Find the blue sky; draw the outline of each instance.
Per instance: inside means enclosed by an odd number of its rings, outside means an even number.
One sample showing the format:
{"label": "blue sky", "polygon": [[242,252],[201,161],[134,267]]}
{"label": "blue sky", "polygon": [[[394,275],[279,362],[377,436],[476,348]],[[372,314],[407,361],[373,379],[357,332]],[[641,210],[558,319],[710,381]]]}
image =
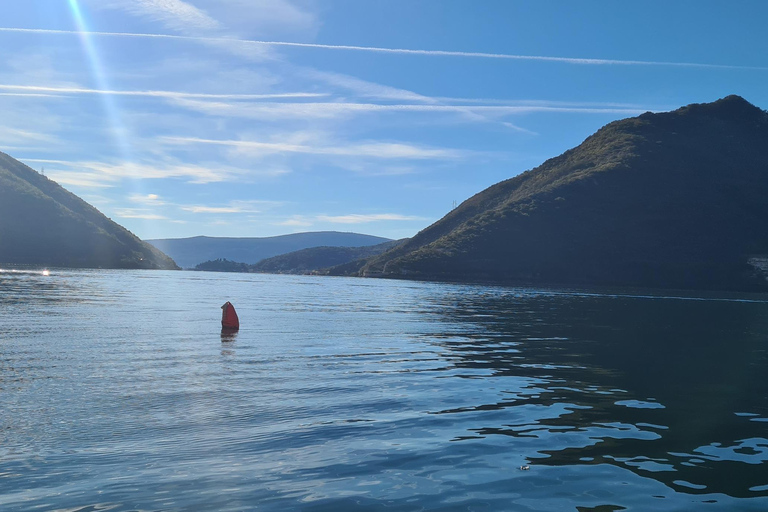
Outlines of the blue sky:
{"label": "blue sky", "polygon": [[609,121],[735,94],[768,109],[768,30],[768,2],[649,1],[263,0],[28,0],[6,3],[0,29],[0,149],[46,174],[143,238],[209,236],[265,236],[316,230],[354,231],[394,238],[410,236],[442,217],[453,205],[497,182],[516,175],[574,146]]}

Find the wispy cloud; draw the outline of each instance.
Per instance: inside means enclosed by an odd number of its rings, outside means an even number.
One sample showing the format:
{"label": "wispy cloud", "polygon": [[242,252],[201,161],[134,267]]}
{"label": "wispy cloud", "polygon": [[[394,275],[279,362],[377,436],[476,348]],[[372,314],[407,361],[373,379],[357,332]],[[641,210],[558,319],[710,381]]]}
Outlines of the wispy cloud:
{"label": "wispy cloud", "polygon": [[425,147],[402,143],[380,142],[372,142],[343,145],[326,145],[322,144],[310,145],[276,142],[251,141],[239,140],[220,140],[185,137],[163,137],[161,140],[167,143],[180,145],[199,144],[208,144],[232,147],[248,151],[258,155],[264,155],[284,153],[310,154],[315,155],[364,157],[387,159],[450,159],[466,157],[469,153],[461,150]]}
{"label": "wispy cloud", "polygon": [[232,201],[225,205],[214,206],[208,205],[192,205],[180,206],[181,210],[197,214],[231,214],[254,213],[261,213],[262,209],[258,206],[263,205],[272,206],[277,203],[272,202],[258,201]]}
{"label": "wispy cloud", "polygon": [[60,97],[62,96],[52,94],[32,93],[0,93],[0,96],[13,97],[46,97],[53,98]]}
{"label": "wispy cloud", "polygon": [[159,214],[153,209],[161,207],[166,213],[173,210],[186,212],[194,214],[253,214],[260,213],[265,209],[273,208],[282,204],[282,202],[262,200],[239,200],[231,201],[225,204],[182,204],[164,201],[158,194],[132,194],[127,198],[130,203],[142,205],[149,208],[126,208],[119,210],[121,217],[131,218],[158,219],[167,217]]}
{"label": "wispy cloud", "polygon": [[337,88],[341,88],[353,92],[355,96],[391,100],[430,103],[437,103],[435,99],[407,90],[397,88],[363,80],[355,77],[343,74],[323,71],[310,68],[302,68],[297,72],[304,77],[317,80]]}
{"label": "wispy cloud", "polygon": [[50,170],[45,173],[49,178],[61,185],[66,185],[84,188],[109,188],[115,186],[115,180],[100,173],[93,172],[75,171]]}
{"label": "wispy cloud", "polygon": [[122,209],[117,209],[113,212],[117,217],[129,219],[158,220],[167,220],[167,217],[153,212],[148,210],[143,209],[121,208]]}
{"label": "wispy cloud", "polygon": [[[496,53],[440,50],[389,48],[348,45],[335,45],[282,41],[268,41],[218,37],[209,37],[163,34],[90,31],[87,35],[110,37],[189,40],[203,43],[220,42],[242,45],[247,44],[263,46],[363,52],[432,57],[450,57],[523,61],[532,61],[565,64],[596,66],[657,66],[714,69],[749,70],[768,71],[768,66],[747,66],[710,63],[656,61],[614,59],[527,55]],[[29,28],[0,27],[0,32],[9,32],[60,35],[79,35],[78,31]]]}
{"label": "wispy cloud", "polygon": [[128,201],[135,203],[154,206],[162,206],[166,204],[157,194],[133,194],[128,197]]}
{"label": "wispy cloud", "polygon": [[219,165],[204,166],[181,163],[145,163],[129,162],[115,163],[92,161],[71,161],[21,158],[22,161],[33,163],[46,163],[70,169],[71,170],[51,169],[48,174],[52,179],[60,183],[85,187],[103,188],[115,186],[122,179],[157,179],[180,178],[186,179],[191,183],[202,184],[225,181],[244,173],[244,171],[227,168],[223,168]]}
{"label": "wispy cloud", "polygon": [[292,92],[268,94],[223,94],[195,93],[179,91],[144,90],[109,90],[75,87],[0,84],[0,90],[26,91],[22,93],[9,93],[15,96],[52,96],[44,93],[55,93],[59,95],[69,94],[74,95],[99,95],[120,96],[153,97],[171,99],[184,99],[188,98],[211,99],[242,100],[264,100],[297,98],[295,99],[316,98],[330,95],[326,93]]}
{"label": "wispy cloud", "polygon": [[302,7],[290,0],[196,0],[196,4],[205,7],[207,11],[229,29],[242,30],[252,34],[259,34],[263,36],[285,34],[299,34],[303,36],[313,36],[319,24],[314,14],[305,8],[307,3],[302,0]]}
{"label": "wispy cloud", "polygon": [[305,228],[313,226],[319,223],[328,224],[341,224],[345,225],[354,224],[363,224],[388,221],[389,222],[410,222],[414,221],[423,222],[429,220],[423,217],[391,213],[381,213],[377,214],[356,214],[334,215],[294,215],[289,218],[275,223],[275,225],[301,228]]}
{"label": "wispy cloud", "polygon": [[275,225],[281,226],[294,227],[303,227],[301,228],[309,227],[313,225],[313,221],[309,220],[306,216],[296,215],[288,219],[281,221],[275,223]]}
{"label": "wispy cloud", "polygon": [[[178,106],[209,115],[258,119],[263,120],[282,120],[287,118],[300,119],[334,119],[345,116],[378,113],[444,113],[468,116],[473,120],[487,121],[489,116],[503,116],[545,112],[558,113],[602,114],[636,115],[650,110],[641,108],[611,107],[601,107],[542,105],[479,105],[389,104],[350,102],[262,102],[258,103],[250,102],[235,103],[216,101],[202,101],[194,99],[178,98],[173,101]],[[525,130],[513,125],[512,127],[521,131]]]}
{"label": "wispy cloud", "polygon": [[44,133],[36,132],[29,130],[13,128],[2,126],[0,126],[0,139],[5,143],[9,143],[28,142],[32,141],[37,142],[52,142],[56,138]]}
{"label": "wispy cloud", "polygon": [[231,177],[231,171],[222,169],[216,166],[201,166],[183,163],[173,164],[160,163],[156,164],[131,162],[119,163],[89,162],[81,162],[82,167],[96,171],[109,178],[120,179],[152,179],[185,178],[189,179],[191,183],[203,184],[224,181]]}
{"label": "wispy cloud", "polygon": [[423,221],[428,220],[422,217],[388,213],[382,214],[353,214],[333,216],[325,215],[320,215],[315,218],[319,221],[341,224],[359,224],[383,221]]}
{"label": "wispy cloud", "polygon": [[161,23],[170,28],[179,29],[198,29],[211,30],[221,28],[220,23],[211,17],[204,11],[182,0],[100,0],[92,3],[97,7],[119,9],[135,15]]}

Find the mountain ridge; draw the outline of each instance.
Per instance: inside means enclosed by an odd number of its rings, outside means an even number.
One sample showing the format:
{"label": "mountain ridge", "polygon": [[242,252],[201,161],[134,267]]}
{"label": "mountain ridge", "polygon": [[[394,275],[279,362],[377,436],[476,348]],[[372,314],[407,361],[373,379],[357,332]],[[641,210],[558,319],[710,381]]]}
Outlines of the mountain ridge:
{"label": "mountain ridge", "polygon": [[170,255],[184,268],[192,268],[201,263],[221,259],[250,264],[255,264],[264,259],[304,249],[323,246],[336,247],[361,247],[375,245],[390,241],[386,238],[350,232],[322,231],[263,237],[218,237],[200,236],[184,238],[146,240],[147,242]]}
{"label": "mountain ridge", "polygon": [[402,245],[370,260],[351,275],[438,280],[520,283],[577,284],[754,290],[766,290],[766,283],[747,263],[748,255],[768,253],[768,228],[763,226],[768,210],[763,198],[768,194],[768,113],[735,95],[710,103],[689,105],[671,112],[650,113],[609,123],[577,146],[535,168],[483,190]]}
{"label": "mountain ridge", "polygon": [[94,207],[46,177],[4,153],[0,152],[0,263],[16,265],[37,265],[82,268],[122,268],[177,269],[176,264],[166,255],[152,246],[143,242],[131,232],[105,216]]}
{"label": "mountain ridge", "polygon": [[326,246],[312,247],[264,259],[254,264],[248,264],[222,259],[207,261],[197,265],[194,270],[204,271],[254,273],[289,274],[309,275],[307,274],[324,275],[326,269],[335,266],[348,264],[375,255],[380,254],[404,240],[393,240],[376,245],[356,247],[334,247]]}

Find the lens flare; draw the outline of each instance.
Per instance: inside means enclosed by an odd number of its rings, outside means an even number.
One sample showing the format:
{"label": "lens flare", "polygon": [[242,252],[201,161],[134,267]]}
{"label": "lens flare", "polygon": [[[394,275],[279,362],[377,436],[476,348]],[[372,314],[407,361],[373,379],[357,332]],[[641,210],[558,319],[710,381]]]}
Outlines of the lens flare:
{"label": "lens flare", "polygon": [[[85,17],[77,0],[68,0],[69,5],[78,33],[92,78],[97,88],[101,90],[112,90],[107,77],[107,69],[101,62]],[[133,156],[130,141],[130,132],[121,119],[120,111],[115,96],[105,93],[101,98],[110,134],[120,159],[125,164],[130,164],[133,160]],[[140,180],[131,180],[132,187],[134,193],[142,194],[143,192]]]}
{"label": "lens flare", "polygon": [[[105,67],[102,65],[78,2],[78,0],[68,0],[72,15],[78,31],[80,40],[94,81],[99,89],[110,90]],[[101,97],[113,138],[122,158],[127,161],[130,153],[125,128],[120,118],[119,112],[114,98],[108,94]]]}

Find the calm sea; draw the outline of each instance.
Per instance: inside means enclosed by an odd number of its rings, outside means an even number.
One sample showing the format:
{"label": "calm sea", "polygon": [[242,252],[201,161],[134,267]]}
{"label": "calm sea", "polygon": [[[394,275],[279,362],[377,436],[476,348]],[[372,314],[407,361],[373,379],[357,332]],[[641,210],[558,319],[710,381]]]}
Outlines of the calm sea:
{"label": "calm sea", "polygon": [[[343,511],[347,510],[588,511],[768,511],[768,302],[756,296],[673,296],[653,293],[561,291],[335,278],[145,271],[53,271],[49,274],[0,271],[0,509],[4,511]],[[220,305],[228,299],[238,308],[241,331],[231,338],[220,335]]]}

